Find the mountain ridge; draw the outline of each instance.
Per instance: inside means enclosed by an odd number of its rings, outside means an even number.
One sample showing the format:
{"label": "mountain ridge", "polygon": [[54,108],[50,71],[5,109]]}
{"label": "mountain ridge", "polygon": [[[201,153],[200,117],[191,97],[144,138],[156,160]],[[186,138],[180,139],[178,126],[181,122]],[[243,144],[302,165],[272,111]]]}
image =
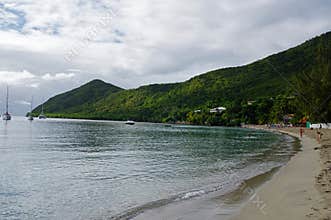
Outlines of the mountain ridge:
{"label": "mountain ridge", "polygon": [[[79,87],[66,92],[62,93],[51,98],[47,101],[44,107],[49,112],[64,111],[62,110],[69,111],[75,111],[75,109],[83,107],[105,97],[110,93],[117,92],[125,89],[123,89],[110,83],[107,83],[99,79],[95,79]],[[41,110],[41,105],[33,110],[33,112],[37,112]],[[83,93],[88,93],[88,96],[87,96]]]}
{"label": "mountain ridge", "polygon": [[[160,84],[153,84],[139,87],[139,88],[126,90],[122,89],[102,95],[102,97],[95,97],[95,100],[86,105],[81,105],[74,108],[64,108],[65,111],[55,111],[51,108],[48,108],[49,102],[44,103],[46,111],[50,116],[59,117],[122,120],[132,119],[139,121],[164,122],[187,121],[191,121],[190,117],[197,117],[192,113],[198,109],[206,113],[211,108],[220,106],[224,106],[230,109],[245,105],[250,100],[262,100],[271,98],[291,96],[295,90],[292,85],[300,75],[328,62],[328,61],[321,61],[320,56],[328,56],[331,46],[331,32],[327,32],[319,36],[307,41],[300,45],[281,52],[242,66],[222,68],[210,71],[196,76],[186,81],[178,83]],[[232,119],[231,113],[228,113],[226,122],[220,119],[220,124],[228,124]],[[201,120],[209,120],[211,125],[216,120],[214,116],[206,116],[207,118]],[[261,119],[256,119],[258,123],[266,121]],[[238,120],[248,122],[241,118]],[[281,112],[284,114],[292,112]]]}

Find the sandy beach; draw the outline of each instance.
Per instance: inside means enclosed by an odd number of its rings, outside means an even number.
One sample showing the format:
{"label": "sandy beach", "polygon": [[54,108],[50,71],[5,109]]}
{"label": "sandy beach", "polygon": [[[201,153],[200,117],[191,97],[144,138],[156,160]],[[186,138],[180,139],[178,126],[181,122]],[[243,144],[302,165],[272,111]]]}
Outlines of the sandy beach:
{"label": "sandy beach", "polygon": [[[331,130],[322,130],[323,135],[320,145],[316,139],[316,130],[312,130],[306,129],[303,138],[300,139],[302,144],[302,151],[295,155],[285,167],[281,168],[279,172],[269,181],[265,184],[252,196],[251,201],[247,202],[241,210],[239,214],[233,217],[232,220],[238,220],[287,219],[292,220],[313,219],[326,220],[331,219],[331,195],[330,191],[331,185]],[[299,128],[288,128],[275,131],[289,134],[293,136],[299,137]]]}

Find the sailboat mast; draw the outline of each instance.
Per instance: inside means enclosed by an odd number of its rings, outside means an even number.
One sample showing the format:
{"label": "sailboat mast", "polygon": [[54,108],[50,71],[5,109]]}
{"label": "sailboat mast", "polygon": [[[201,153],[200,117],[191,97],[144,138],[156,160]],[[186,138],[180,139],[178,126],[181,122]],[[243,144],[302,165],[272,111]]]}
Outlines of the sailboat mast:
{"label": "sailboat mast", "polygon": [[33,97],[32,95],[30,106],[30,114],[32,114],[32,110],[33,102]]}
{"label": "sailboat mast", "polygon": [[6,93],[7,91],[6,98],[6,112],[2,115],[2,119],[7,121],[10,120],[11,120],[11,116],[8,111],[9,110],[8,106],[9,100],[9,93],[8,84],[7,86]]}
{"label": "sailboat mast", "polygon": [[8,102],[9,96],[9,90],[7,85],[7,90],[6,103],[6,113],[8,113],[8,104],[9,100]]}

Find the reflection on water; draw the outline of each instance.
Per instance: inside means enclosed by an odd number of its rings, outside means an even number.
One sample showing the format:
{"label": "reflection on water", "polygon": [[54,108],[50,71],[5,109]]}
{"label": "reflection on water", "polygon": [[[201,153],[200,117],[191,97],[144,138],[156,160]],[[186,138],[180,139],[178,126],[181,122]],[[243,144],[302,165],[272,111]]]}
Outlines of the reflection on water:
{"label": "reflection on water", "polygon": [[[205,189],[227,184],[232,185],[225,174],[226,169],[235,172],[244,179],[259,172],[263,172],[286,162],[293,152],[292,145],[293,140],[286,137],[259,131],[253,131],[244,129],[183,126],[168,126],[155,124],[139,123],[134,126],[128,126],[120,122],[99,122],[76,120],[37,120],[29,122],[23,118],[14,118],[13,122],[1,122],[0,135],[0,219],[101,219],[121,213],[131,208],[143,205],[149,202],[167,198],[197,189]],[[287,145],[279,145],[287,138]]]}

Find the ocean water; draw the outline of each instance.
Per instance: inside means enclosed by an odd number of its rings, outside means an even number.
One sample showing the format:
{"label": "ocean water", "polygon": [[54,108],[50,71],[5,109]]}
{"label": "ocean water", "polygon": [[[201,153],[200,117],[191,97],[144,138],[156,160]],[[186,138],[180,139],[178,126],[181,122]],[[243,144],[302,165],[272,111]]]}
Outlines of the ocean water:
{"label": "ocean water", "polygon": [[53,119],[28,121],[24,118],[15,118],[10,122],[0,122],[0,219],[118,219],[136,214],[142,210],[190,199],[212,192],[227,193],[244,180],[285,164],[296,151],[294,138],[267,132],[235,128],[185,126],[176,125],[168,126],[161,124],[138,123],[132,127],[120,122],[102,122],[79,120],[57,120]]}

